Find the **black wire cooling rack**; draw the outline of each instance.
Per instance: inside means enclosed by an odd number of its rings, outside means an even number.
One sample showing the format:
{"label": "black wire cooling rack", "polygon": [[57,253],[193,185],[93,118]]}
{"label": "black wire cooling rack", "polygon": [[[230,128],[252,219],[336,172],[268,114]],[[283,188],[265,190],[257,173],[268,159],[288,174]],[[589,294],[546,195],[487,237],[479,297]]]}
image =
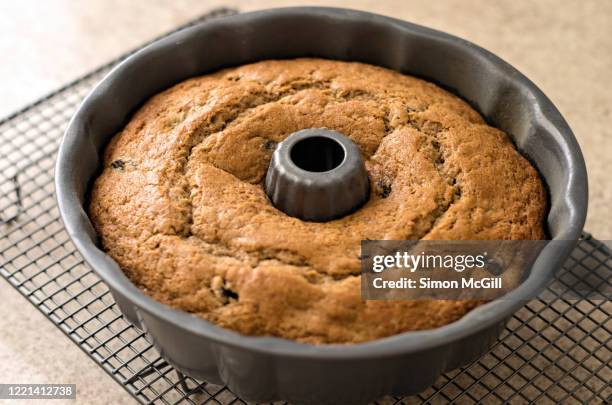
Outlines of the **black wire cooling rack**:
{"label": "black wire cooling rack", "polygon": [[[0,122],[0,274],[101,367],[141,403],[213,403],[222,404],[245,403],[226,387],[201,382],[181,375],[163,360],[142,332],[126,321],[117,308],[107,287],[83,261],[72,244],[60,221],[54,198],[53,174],[56,151],[65,126],[79,103],[96,82],[116,64],[117,60],[89,74]],[[442,375],[436,384],[417,396],[402,398],[387,397],[380,400],[379,404],[445,403],[449,402],[470,403],[610,403],[612,396],[612,347],[612,302],[604,299],[569,300],[558,296],[559,288],[547,289],[548,296],[528,302],[510,321],[502,336],[489,353],[468,366]],[[597,273],[607,291],[612,285],[612,255],[605,245],[585,234],[555,282],[572,286],[584,279],[584,274]],[[219,9],[195,21],[231,14],[233,10]]]}

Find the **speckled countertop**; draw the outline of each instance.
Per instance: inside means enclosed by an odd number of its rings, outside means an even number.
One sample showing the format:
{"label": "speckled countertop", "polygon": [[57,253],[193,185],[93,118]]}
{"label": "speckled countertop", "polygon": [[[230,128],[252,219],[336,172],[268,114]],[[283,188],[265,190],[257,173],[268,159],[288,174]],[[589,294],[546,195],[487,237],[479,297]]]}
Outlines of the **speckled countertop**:
{"label": "speckled countertop", "polygon": [[[224,1],[96,0],[81,2],[55,0],[42,2],[29,0],[20,2],[0,1],[0,71],[2,94],[0,98],[0,117],[5,116],[60,86],[150,39],[194,18],[217,6],[235,7],[243,11],[277,6],[300,5],[329,5],[367,10],[407,20],[454,34],[472,41],[492,51],[519,69],[538,85],[554,102],[572,127],[583,150],[589,171],[590,201],[587,229],[600,239],[612,239],[612,218],[609,214],[612,201],[612,39],[612,2],[596,1],[537,1],[515,0],[491,2],[486,0],[420,1],[372,1],[360,0],[311,1],[245,0]],[[76,383],[78,388],[78,404],[132,403],[133,399],[33,307],[5,282],[0,280],[0,383]]]}

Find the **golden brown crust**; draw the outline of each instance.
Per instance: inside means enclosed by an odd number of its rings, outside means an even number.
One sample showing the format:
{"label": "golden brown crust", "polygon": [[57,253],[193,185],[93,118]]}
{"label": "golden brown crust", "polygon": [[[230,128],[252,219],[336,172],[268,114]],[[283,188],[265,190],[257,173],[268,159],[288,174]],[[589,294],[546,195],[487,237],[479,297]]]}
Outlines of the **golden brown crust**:
{"label": "golden brown crust", "polygon": [[[349,343],[366,341],[407,331],[439,327],[458,319],[479,303],[462,301],[409,301],[405,302],[361,301],[359,252],[361,239],[542,239],[546,200],[543,186],[534,168],[516,151],[506,134],[487,125],[465,102],[430,83],[375,66],[317,59],[301,59],[282,61],[264,61],[187,80],[150,99],[106,148],[103,171],[92,187],[89,212],[105,249],[140,288],[157,300],[245,334],[278,336],[310,343]],[[299,129],[325,126],[349,136],[362,150],[372,186],[370,200],[354,214],[326,223],[311,223],[287,216],[270,205],[261,185],[275,144]]]}

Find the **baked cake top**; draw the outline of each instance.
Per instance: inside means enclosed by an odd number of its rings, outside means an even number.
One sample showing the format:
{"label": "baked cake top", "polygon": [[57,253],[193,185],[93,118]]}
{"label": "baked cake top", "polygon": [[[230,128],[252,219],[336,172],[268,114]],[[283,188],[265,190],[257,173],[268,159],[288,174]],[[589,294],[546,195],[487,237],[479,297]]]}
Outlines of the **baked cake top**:
{"label": "baked cake top", "polygon": [[[318,59],[264,61],[189,79],[151,98],[137,111],[124,129],[112,139],[104,154],[104,168],[91,189],[89,213],[106,252],[116,260],[132,281],[155,299],[245,334],[278,336],[310,343],[362,342],[406,331],[437,327],[456,320],[479,303],[463,301],[362,301],[360,297],[360,241],[366,239],[542,239],[547,197],[537,172],[517,151],[506,134],[490,126],[467,103],[431,83],[376,66]],[[370,198],[359,210],[342,218],[324,223],[307,222],[288,216],[274,207],[265,194],[263,182],[275,145],[297,130],[322,127],[333,129],[351,138],[362,151],[371,184]]]}

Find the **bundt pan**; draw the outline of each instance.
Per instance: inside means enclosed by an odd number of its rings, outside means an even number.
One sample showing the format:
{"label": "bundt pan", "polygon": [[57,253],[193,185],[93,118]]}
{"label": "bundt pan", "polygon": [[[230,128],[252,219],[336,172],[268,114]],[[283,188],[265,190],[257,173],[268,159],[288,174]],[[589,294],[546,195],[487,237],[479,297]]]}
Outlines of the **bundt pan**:
{"label": "bundt pan", "polygon": [[[108,285],[121,310],[130,321],[145,331],[165,358],[182,373],[214,383],[225,383],[238,395],[247,400],[264,401],[282,399],[300,403],[362,403],[388,394],[403,395],[416,393],[428,387],[444,371],[464,365],[486,352],[513,313],[527,300],[537,294],[562,264],[575,244],[584,224],[587,205],[587,176],[580,149],[568,125],[548,98],[523,75],[493,54],[466,41],[440,32],[395,19],[358,11],[329,8],[285,8],[246,13],[208,21],[173,34],[148,46],[127,59],[106,76],[84,101],[69,124],[59,151],[56,169],[56,193],[62,219],[74,243],[86,261]],[[99,172],[100,156],[109,139],[125,125],[131,114],[151,96],[185,79],[227,67],[267,59],[297,58],[306,56],[364,62],[393,69],[432,81],[466,99],[494,125],[511,135],[519,150],[533,162],[543,177],[549,191],[550,209],[547,221],[548,233],[555,241],[542,251],[523,284],[507,296],[477,308],[458,321],[438,329],[406,333],[362,344],[314,346],[277,338],[243,336],[157,302],[145,295],[128,280],[115,262],[98,247],[96,234],[84,209],[86,194],[92,179]]]}

